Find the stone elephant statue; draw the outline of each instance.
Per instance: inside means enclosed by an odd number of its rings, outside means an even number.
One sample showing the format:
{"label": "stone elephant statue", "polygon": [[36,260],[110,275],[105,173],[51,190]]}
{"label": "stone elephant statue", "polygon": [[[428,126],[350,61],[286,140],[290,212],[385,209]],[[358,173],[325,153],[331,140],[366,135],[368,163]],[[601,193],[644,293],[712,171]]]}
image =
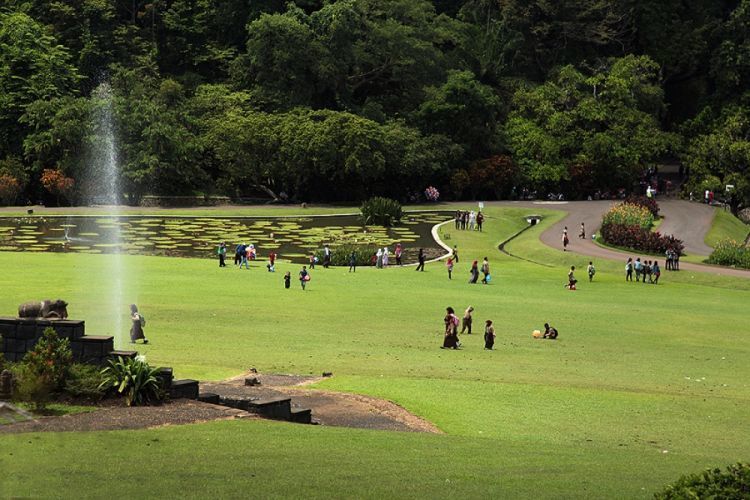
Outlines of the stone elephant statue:
{"label": "stone elephant statue", "polygon": [[33,301],[24,303],[19,306],[18,314],[19,318],[33,318],[56,319],[66,319],[68,316],[67,307],[68,303],[60,299],[55,300]]}

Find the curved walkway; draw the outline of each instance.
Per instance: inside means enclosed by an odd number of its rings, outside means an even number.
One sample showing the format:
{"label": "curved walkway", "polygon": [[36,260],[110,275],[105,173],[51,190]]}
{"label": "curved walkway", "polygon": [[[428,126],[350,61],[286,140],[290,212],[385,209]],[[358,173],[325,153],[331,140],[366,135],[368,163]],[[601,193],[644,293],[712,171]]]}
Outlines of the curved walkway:
{"label": "curved walkway", "polygon": [[[602,216],[615,201],[582,201],[547,207],[565,211],[569,214],[562,220],[545,231],[540,237],[541,241],[550,247],[561,249],[561,237],[564,227],[568,226],[569,242],[568,250],[578,254],[599,258],[624,261],[631,256],[637,256],[639,252],[628,252],[605,248],[594,243],[590,238],[591,234],[598,232]],[[685,242],[685,249],[688,254],[708,256],[712,250],[704,243],[704,239],[712,224],[715,209],[704,205],[680,200],[660,200],[661,215],[665,218],[658,230],[664,234],[673,234]],[[750,278],[750,270],[745,270],[680,261],[680,270]],[[579,239],[578,235],[581,221],[585,223],[587,239]],[[531,206],[540,206],[538,203]]]}

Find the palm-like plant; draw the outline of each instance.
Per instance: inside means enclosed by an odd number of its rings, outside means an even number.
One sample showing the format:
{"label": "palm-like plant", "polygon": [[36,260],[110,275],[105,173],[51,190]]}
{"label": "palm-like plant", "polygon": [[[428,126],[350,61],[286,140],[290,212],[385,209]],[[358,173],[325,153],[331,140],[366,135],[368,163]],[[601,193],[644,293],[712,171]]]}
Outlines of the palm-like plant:
{"label": "palm-like plant", "polygon": [[107,390],[114,389],[119,395],[124,395],[127,406],[135,406],[163,400],[164,394],[157,376],[159,368],[152,367],[141,360],[119,357],[115,360],[109,360],[109,365],[101,371],[105,378],[99,387]]}

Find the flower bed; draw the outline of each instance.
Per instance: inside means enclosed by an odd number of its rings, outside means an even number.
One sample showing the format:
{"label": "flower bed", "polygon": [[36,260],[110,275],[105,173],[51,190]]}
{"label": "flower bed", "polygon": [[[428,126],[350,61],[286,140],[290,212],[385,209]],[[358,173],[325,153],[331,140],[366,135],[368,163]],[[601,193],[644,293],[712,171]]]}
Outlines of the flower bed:
{"label": "flower bed", "polygon": [[603,227],[609,225],[619,225],[631,227],[634,226],[642,229],[648,231],[653,227],[654,221],[654,216],[650,210],[644,206],[626,202],[616,205],[604,214],[602,223]]}
{"label": "flower bed", "polygon": [[659,206],[655,199],[646,197],[647,196],[629,195],[624,201],[624,203],[636,205],[647,208],[650,211],[654,218],[658,218],[659,214]]}
{"label": "flower bed", "polygon": [[600,234],[602,238],[607,244],[627,248],[652,254],[663,254],[670,248],[682,256],[684,249],[684,245],[682,241],[671,236],[662,235],[658,232],[652,232],[636,225],[630,225],[610,223],[606,223],[601,226]]}
{"label": "flower bed", "polygon": [[741,268],[750,269],[750,248],[743,243],[730,239],[726,239],[719,242],[707,260],[708,263],[726,266],[731,266]]}

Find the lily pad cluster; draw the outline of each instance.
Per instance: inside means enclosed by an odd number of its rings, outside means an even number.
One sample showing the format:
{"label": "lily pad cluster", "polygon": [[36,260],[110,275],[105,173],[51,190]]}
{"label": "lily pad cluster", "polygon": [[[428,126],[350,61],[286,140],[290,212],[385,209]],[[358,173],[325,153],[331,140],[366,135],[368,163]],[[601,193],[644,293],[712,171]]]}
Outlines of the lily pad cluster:
{"label": "lily pad cluster", "polygon": [[0,219],[0,251],[107,253],[120,253],[196,257],[215,257],[218,244],[223,241],[227,243],[229,258],[238,243],[253,244],[261,257],[274,250],[281,259],[302,262],[327,243],[333,247],[343,244],[365,245],[371,247],[394,246],[399,242],[405,247],[436,247],[429,231],[433,225],[446,219],[446,215],[435,213],[419,213],[406,216],[400,226],[389,228],[378,226],[362,226],[360,217],[352,216],[285,218],[270,219],[193,217],[176,218],[142,217],[36,217]]}

